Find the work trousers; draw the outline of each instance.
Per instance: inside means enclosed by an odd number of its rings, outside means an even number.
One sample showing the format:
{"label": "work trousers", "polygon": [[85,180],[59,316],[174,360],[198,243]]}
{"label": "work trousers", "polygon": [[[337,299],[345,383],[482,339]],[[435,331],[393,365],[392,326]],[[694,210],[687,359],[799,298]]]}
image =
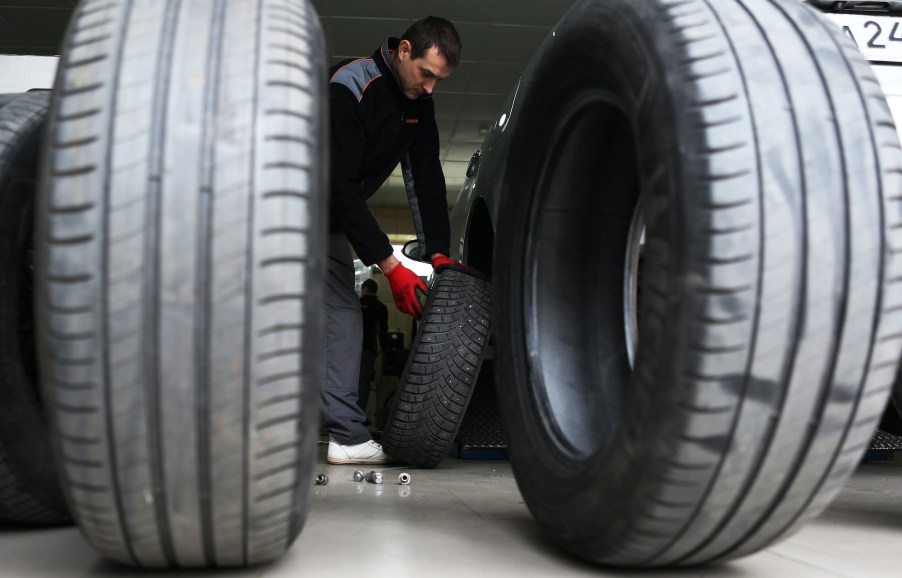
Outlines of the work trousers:
{"label": "work trousers", "polygon": [[357,404],[359,374],[362,345],[362,316],[359,298],[355,291],[355,272],[349,244],[343,232],[329,234],[326,298],[326,377],[320,405],[324,429],[338,442],[345,445],[355,445],[370,440],[372,436],[364,425],[366,416]]}
{"label": "work trousers", "polygon": [[373,379],[375,371],[375,366],[376,352],[368,349],[363,349],[361,356],[358,392],[358,405],[365,413],[371,389],[371,383]]}

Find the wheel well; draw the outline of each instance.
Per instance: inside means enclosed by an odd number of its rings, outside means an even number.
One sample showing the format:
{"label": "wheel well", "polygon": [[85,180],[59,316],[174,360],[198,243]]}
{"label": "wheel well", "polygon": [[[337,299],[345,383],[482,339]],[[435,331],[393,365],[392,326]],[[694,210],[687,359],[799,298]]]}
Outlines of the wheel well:
{"label": "wheel well", "polygon": [[469,222],[467,228],[464,261],[468,265],[488,275],[492,274],[493,257],[495,236],[494,227],[486,203],[480,198],[475,202],[470,214]]}

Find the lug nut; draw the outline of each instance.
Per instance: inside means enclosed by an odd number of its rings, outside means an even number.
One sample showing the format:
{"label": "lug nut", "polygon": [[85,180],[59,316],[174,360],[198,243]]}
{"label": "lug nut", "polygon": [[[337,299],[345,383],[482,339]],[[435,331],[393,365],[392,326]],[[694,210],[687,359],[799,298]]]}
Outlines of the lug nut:
{"label": "lug nut", "polygon": [[365,479],[369,482],[375,484],[383,484],[383,474],[374,471],[370,471],[365,474]]}
{"label": "lug nut", "polygon": [[411,478],[410,474],[406,473],[401,473],[398,477],[398,482],[402,485],[406,485],[410,484]]}
{"label": "lug nut", "polygon": [[318,485],[327,485],[329,481],[328,475],[320,473],[322,474],[318,474],[315,478],[315,484]]}
{"label": "lug nut", "polygon": [[353,473],[353,480],[356,482],[361,482],[365,480],[365,474],[362,470],[358,470]]}

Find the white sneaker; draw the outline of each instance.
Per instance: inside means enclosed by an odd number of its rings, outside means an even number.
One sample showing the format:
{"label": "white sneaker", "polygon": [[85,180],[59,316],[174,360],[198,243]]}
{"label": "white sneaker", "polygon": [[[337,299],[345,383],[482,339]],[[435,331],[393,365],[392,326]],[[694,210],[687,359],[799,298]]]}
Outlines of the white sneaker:
{"label": "white sneaker", "polygon": [[380,444],[372,440],[356,445],[343,445],[339,443],[330,436],[327,455],[327,462],[331,464],[385,464],[390,462],[390,458],[384,453]]}

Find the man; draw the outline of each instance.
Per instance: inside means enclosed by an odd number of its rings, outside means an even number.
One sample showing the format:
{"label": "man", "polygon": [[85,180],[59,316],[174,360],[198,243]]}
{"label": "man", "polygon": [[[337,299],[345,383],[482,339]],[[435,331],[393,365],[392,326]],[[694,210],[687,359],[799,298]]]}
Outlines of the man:
{"label": "man", "polygon": [[391,351],[392,347],[388,333],[388,308],[377,298],[378,288],[378,283],[370,278],[362,282],[360,301],[363,327],[362,346],[358,387],[358,406],[365,413],[371,387],[370,386],[374,373],[375,359],[377,355],[377,341],[383,352]]}
{"label": "man", "polygon": [[361,312],[354,286],[354,270],[348,241],[365,265],[377,264],[387,278],[398,310],[418,318],[422,313],[418,292],[426,293],[426,284],[394,257],[390,242],[368,210],[366,202],[401,162],[419,242],[435,267],[449,263],[450,230],[445,185],[439,157],[439,140],[432,95],[437,83],[449,76],[460,61],[461,42],[453,25],[446,20],[432,16],[414,23],[400,39],[390,38],[369,58],[344,61],[330,69],[331,145],[331,218],[328,255],[327,306],[326,381],[321,404],[324,427],[330,434],[327,462],[342,464],[381,464],[390,461],[364,425],[366,417],[356,402],[361,346]]}

